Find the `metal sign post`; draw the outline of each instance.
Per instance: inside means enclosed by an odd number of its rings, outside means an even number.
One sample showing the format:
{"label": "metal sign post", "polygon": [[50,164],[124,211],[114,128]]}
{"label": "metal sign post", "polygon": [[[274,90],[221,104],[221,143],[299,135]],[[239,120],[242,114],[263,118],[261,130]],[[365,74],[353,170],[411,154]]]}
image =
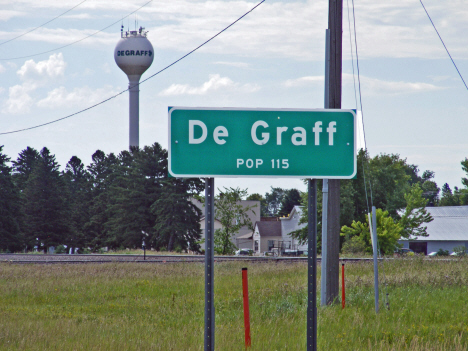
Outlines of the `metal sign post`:
{"label": "metal sign post", "polygon": [[214,280],[214,177],[240,177],[309,178],[308,193],[308,297],[307,320],[307,351],[317,350],[317,294],[316,290],[317,270],[317,179],[352,179],[357,171],[357,164],[355,135],[356,115],[354,110],[309,109],[254,109],[169,107],[169,127],[168,169],[171,176],[184,178],[205,177],[205,332],[204,337],[205,351],[214,351],[215,339]]}
{"label": "metal sign post", "polygon": [[215,321],[214,298],[214,178],[206,178],[205,181],[205,326],[204,339],[205,351],[214,351],[215,339]]}
{"label": "metal sign post", "polygon": [[375,299],[375,310],[377,314],[379,311],[379,297],[378,274],[378,261],[377,257],[378,253],[377,224],[376,213],[376,208],[374,205],[372,208],[372,226],[370,230],[372,230],[371,236],[372,240],[373,251],[374,273],[374,277]]}
{"label": "metal sign post", "polygon": [[307,320],[307,351],[317,351],[317,316],[316,295],[317,255],[317,198],[316,194],[317,192],[316,179],[309,179],[308,184],[308,297]]}

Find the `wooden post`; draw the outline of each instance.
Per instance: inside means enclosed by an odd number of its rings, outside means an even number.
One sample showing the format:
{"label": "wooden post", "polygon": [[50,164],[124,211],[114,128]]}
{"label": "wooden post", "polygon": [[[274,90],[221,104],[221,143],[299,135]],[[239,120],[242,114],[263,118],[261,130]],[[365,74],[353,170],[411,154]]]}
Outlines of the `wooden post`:
{"label": "wooden post", "polygon": [[[340,235],[340,179],[330,179],[328,184],[329,190],[328,206],[327,251],[327,280],[326,284],[327,302],[329,304],[337,301],[339,297],[339,257]],[[342,9],[343,5],[342,0],[329,0],[329,19],[330,41],[329,92],[329,108],[334,109],[341,109],[341,95],[342,85],[341,81],[342,73]]]}

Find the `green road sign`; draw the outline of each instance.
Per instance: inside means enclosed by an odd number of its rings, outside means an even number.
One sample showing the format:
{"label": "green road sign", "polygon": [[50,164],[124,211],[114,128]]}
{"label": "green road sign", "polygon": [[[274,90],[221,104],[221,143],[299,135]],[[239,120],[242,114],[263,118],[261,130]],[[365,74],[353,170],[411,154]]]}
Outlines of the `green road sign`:
{"label": "green road sign", "polygon": [[169,107],[169,173],[175,177],[286,177],[309,178],[352,179],[356,173],[355,127],[356,123],[355,112],[351,110],[316,109],[312,110],[298,109],[254,109]]}

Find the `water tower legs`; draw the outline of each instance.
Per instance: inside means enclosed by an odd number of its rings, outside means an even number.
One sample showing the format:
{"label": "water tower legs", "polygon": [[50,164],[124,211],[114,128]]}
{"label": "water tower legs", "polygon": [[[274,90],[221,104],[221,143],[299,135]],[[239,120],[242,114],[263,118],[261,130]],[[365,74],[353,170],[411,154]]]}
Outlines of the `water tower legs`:
{"label": "water tower legs", "polygon": [[139,148],[139,84],[138,86],[139,80],[139,76],[137,81],[136,79],[129,80],[129,147],[135,146]]}

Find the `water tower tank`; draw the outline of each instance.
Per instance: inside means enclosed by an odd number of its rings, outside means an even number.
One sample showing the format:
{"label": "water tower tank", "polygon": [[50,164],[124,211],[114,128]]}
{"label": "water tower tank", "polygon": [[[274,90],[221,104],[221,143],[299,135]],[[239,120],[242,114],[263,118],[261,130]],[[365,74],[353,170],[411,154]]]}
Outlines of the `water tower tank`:
{"label": "water tower tank", "polygon": [[139,83],[141,75],[151,66],[154,56],[153,48],[146,36],[147,32],[142,27],[137,31],[129,31],[125,32],[121,31],[121,38],[117,44],[114,51],[114,56],[116,63],[128,77],[129,81],[129,146],[139,146]]}

